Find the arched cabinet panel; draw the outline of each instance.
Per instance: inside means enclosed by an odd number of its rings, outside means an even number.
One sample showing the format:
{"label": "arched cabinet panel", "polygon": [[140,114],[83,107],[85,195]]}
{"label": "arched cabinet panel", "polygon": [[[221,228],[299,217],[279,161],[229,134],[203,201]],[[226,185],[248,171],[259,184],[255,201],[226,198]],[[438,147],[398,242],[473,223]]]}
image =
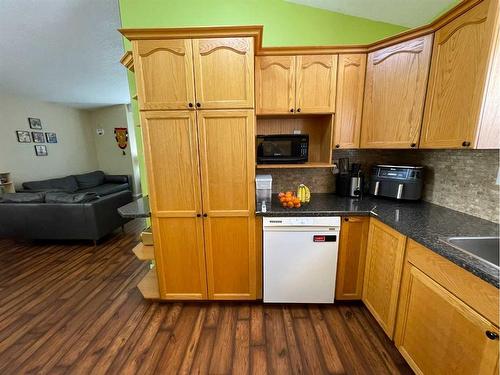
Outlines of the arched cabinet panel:
{"label": "arched cabinet panel", "polygon": [[192,40],[194,64],[196,95],[196,106],[201,109],[254,108],[254,63],[253,38],[218,38],[216,39],[196,39]]}
{"label": "arched cabinet panel", "polygon": [[142,40],[133,42],[134,54],[134,62],[137,85],[139,106],[141,110],[158,110],[187,109],[193,104],[195,99],[191,40],[174,39],[172,40]]}

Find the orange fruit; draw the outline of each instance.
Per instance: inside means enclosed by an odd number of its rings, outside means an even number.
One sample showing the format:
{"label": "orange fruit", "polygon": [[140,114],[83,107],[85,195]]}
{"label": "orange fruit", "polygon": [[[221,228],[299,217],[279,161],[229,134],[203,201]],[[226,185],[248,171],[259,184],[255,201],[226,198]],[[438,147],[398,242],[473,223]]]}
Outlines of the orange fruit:
{"label": "orange fruit", "polygon": [[296,204],[300,203],[300,199],[295,197],[294,197],[292,201],[293,201],[294,204]]}
{"label": "orange fruit", "polygon": [[288,191],[284,194],[287,196],[292,196],[292,192],[290,191]]}
{"label": "orange fruit", "polygon": [[293,208],[294,207],[294,203],[290,201],[287,203],[288,207]]}
{"label": "orange fruit", "polygon": [[286,201],[286,197],[282,196],[279,198],[279,199],[281,203],[287,202]]}
{"label": "orange fruit", "polygon": [[284,208],[288,208],[288,203],[287,202],[283,202],[282,205]]}
{"label": "orange fruit", "polygon": [[294,204],[295,209],[296,208],[300,208],[301,206],[300,200],[299,202]]}
{"label": "orange fruit", "polygon": [[280,198],[286,195],[285,194],[284,192],[280,192],[279,191],[278,196]]}

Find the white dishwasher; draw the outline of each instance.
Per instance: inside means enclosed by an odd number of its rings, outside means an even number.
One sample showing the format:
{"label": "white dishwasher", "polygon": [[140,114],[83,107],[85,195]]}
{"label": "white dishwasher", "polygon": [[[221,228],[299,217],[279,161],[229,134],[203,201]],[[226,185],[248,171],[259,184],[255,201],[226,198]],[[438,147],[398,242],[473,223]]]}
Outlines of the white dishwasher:
{"label": "white dishwasher", "polygon": [[263,266],[264,302],[289,303],[333,303],[334,299],[339,236],[340,232],[340,217],[263,217]]}

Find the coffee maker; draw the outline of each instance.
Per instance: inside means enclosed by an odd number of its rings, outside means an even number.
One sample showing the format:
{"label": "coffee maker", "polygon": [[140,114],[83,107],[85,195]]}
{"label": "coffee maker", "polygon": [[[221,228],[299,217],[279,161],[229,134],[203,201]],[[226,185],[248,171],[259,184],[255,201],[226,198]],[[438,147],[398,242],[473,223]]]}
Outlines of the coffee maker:
{"label": "coffee maker", "polygon": [[336,193],[342,196],[356,198],[361,198],[363,193],[364,176],[359,163],[354,163],[349,166],[349,158],[341,158],[338,163],[339,171],[336,182]]}
{"label": "coffee maker", "polygon": [[349,196],[353,198],[361,198],[363,194],[363,186],[364,180],[363,173],[361,169],[361,164],[353,163],[351,166],[349,192]]}

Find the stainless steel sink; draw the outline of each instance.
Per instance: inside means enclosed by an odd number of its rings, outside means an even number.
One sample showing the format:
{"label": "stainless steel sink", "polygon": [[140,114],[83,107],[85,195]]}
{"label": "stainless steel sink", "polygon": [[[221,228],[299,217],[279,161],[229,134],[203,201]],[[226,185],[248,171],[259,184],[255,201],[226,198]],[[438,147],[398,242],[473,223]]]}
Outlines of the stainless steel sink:
{"label": "stainless steel sink", "polygon": [[500,250],[499,251],[500,243],[500,237],[449,237],[447,238],[441,238],[442,241],[477,258],[481,259],[499,268],[500,268],[499,258]]}

